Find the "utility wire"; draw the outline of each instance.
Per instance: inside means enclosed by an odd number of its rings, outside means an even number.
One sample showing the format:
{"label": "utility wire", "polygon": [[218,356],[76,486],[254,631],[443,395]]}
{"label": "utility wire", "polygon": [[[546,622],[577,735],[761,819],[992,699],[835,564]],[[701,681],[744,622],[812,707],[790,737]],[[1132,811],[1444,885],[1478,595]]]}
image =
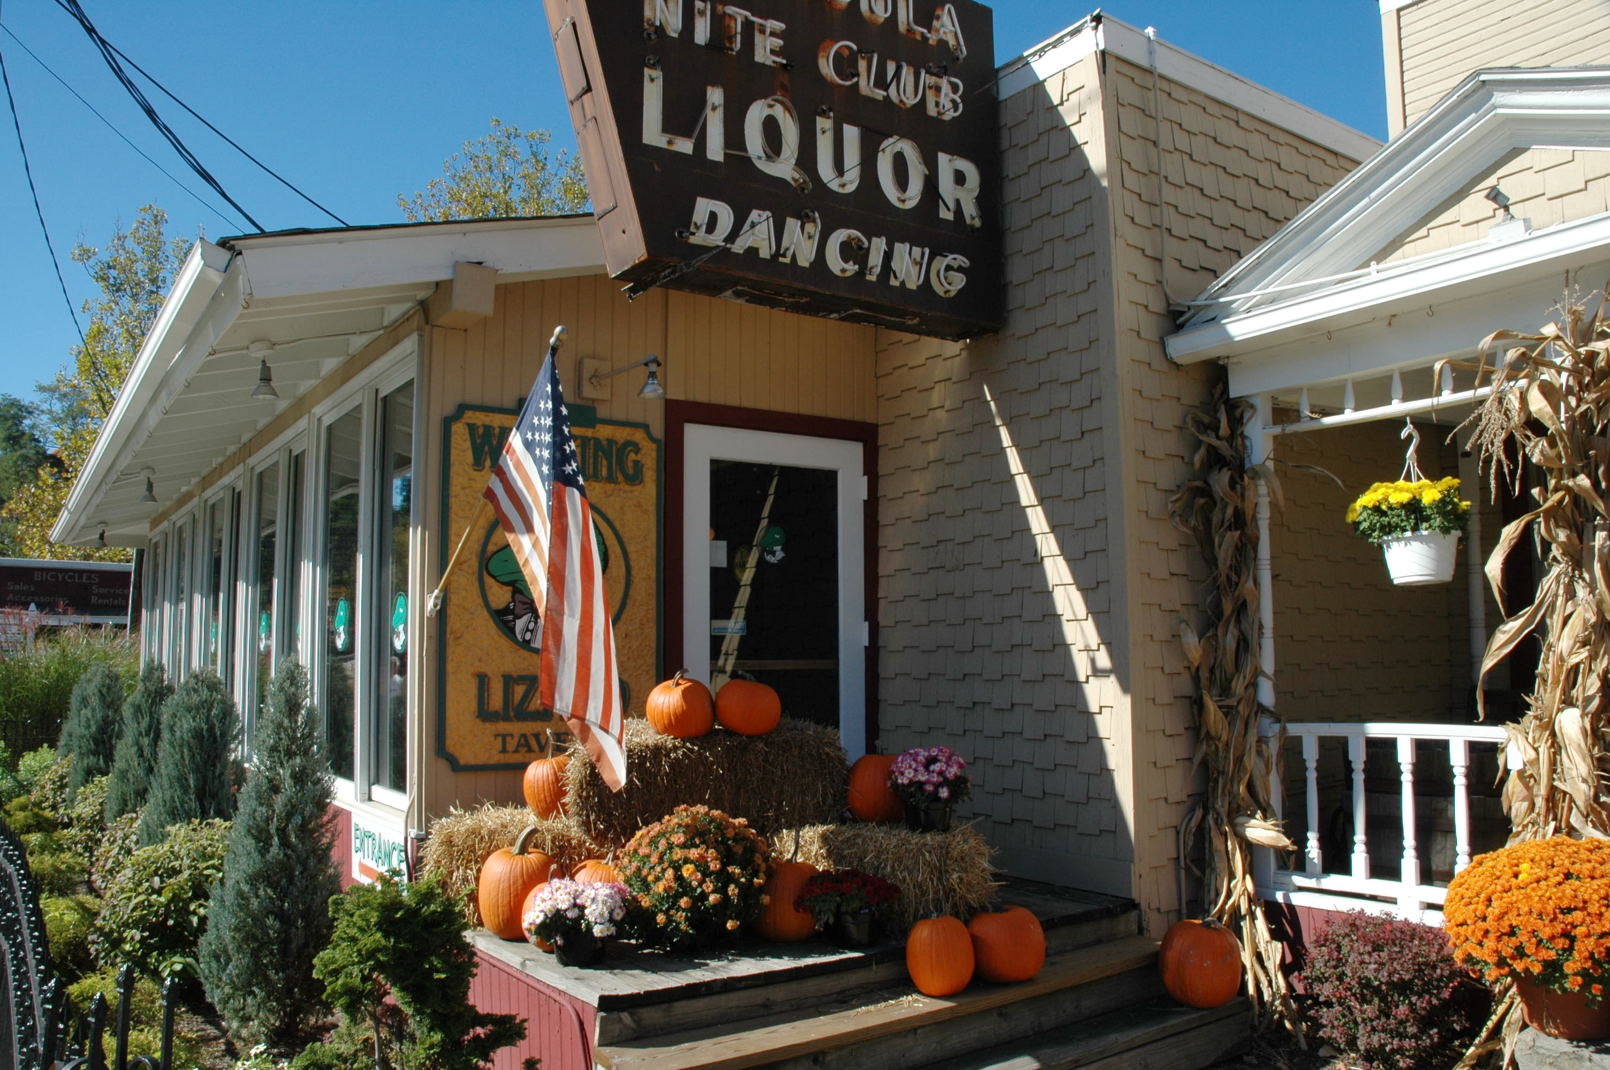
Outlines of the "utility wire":
{"label": "utility wire", "polygon": [[81,344],[87,344],[74,307],[63,278],[60,265],[44,218],[32,172],[21,128],[15,100],[4,59],[3,51],[0,51],[0,81],[3,81],[21,154],[25,174],[35,210],[62,294]]}
{"label": "utility wire", "polygon": [[[263,171],[306,202],[343,226],[351,226],[348,222],[329,209],[264,163],[196,111],[119,48],[103,38],[96,32],[94,36],[109,47],[116,56],[125,62],[177,105]],[[78,6],[77,0],[55,0],[62,8],[77,17],[73,8]]]}
{"label": "utility wire", "polygon": [[179,136],[160,116],[149,100],[123,67],[111,46],[93,25],[79,0],[60,0],[90,38],[113,74],[156,128],[192,170],[238,212],[258,232],[265,230],[252,215],[224,189],[223,185],[205,166],[197,155],[187,147]]}
{"label": "utility wire", "polygon": [[85,98],[32,50],[8,26],[0,25],[1,29],[47,73],[54,78],[98,119],[135,152],[208,211],[213,213],[226,227],[235,230],[244,229],[239,222],[226,216],[180,180],[126,136]]}

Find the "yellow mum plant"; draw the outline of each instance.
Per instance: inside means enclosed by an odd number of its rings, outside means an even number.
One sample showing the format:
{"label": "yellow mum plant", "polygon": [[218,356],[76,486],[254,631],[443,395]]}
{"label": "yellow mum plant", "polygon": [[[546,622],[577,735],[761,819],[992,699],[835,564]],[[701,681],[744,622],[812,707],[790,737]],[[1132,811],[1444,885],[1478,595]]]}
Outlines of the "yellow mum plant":
{"label": "yellow mum plant", "polygon": [[1524,979],[1556,992],[1583,992],[1595,1004],[1603,997],[1610,980],[1610,841],[1555,838],[1519,843],[1479,856],[1448,885],[1443,924],[1451,942],[1456,960],[1490,984],[1506,977]]}
{"label": "yellow mum plant", "polygon": [[1423,532],[1452,535],[1463,531],[1471,503],[1459,498],[1460,481],[1456,476],[1436,480],[1418,479],[1375,483],[1351,504],[1346,513],[1346,520],[1360,534],[1373,543],[1379,543],[1389,538]]}

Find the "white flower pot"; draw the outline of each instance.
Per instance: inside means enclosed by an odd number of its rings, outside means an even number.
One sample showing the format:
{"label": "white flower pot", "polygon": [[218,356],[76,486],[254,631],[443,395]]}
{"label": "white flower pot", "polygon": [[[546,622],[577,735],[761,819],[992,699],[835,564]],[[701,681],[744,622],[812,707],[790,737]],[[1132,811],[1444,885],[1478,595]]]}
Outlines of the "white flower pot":
{"label": "white flower pot", "polygon": [[1445,534],[1420,532],[1413,534],[1385,539],[1381,543],[1390,577],[1395,585],[1412,586],[1448,583],[1453,577],[1459,535],[1455,533]]}

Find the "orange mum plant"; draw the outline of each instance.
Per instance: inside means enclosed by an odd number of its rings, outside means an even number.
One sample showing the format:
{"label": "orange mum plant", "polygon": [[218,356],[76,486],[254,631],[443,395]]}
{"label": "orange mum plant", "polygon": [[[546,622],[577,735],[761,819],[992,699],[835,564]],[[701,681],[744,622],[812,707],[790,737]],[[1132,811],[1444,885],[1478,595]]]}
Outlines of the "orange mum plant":
{"label": "orange mum plant", "polygon": [[1514,844],[1479,856],[1448,885],[1443,925],[1452,943],[1456,960],[1491,984],[1506,978],[1525,979],[1556,992],[1582,992],[1597,1004],[1610,984],[1610,841],[1557,837]]}

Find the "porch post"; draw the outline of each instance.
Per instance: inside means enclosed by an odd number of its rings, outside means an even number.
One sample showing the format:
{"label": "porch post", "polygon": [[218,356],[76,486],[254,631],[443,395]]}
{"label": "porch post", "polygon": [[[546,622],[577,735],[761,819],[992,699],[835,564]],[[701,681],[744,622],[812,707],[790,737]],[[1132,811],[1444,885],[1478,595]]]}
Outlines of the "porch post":
{"label": "porch post", "polygon": [[1469,435],[1460,449],[1458,466],[1462,489],[1471,496],[1472,506],[1467,515],[1466,538],[1467,546],[1466,573],[1469,631],[1468,636],[1472,684],[1479,686],[1480,667],[1486,651],[1487,631],[1485,620],[1485,590],[1483,534],[1479,505],[1481,500],[1479,492],[1480,480],[1479,464],[1469,447]]}
{"label": "porch post", "polygon": [[[1260,671],[1256,684],[1258,700],[1265,709],[1273,711],[1275,704],[1273,677],[1275,662],[1270,524],[1271,507],[1268,484],[1256,473],[1255,521],[1258,537],[1255,572],[1259,601],[1259,659]],[[1271,425],[1268,396],[1260,395],[1254,399],[1255,413],[1246,430],[1247,464],[1251,467],[1271,463],[1275,437],[1267,430]],[[1275,858],[1273,849],[1260,847],[1253,850],[1253,874],[1255,886],[1260,889],[1272,888],[1275,872]],[[1273,765],[1274,784],[1270,785],[1270,795],[1279,817],[1284,809],[1278,759]]]}

